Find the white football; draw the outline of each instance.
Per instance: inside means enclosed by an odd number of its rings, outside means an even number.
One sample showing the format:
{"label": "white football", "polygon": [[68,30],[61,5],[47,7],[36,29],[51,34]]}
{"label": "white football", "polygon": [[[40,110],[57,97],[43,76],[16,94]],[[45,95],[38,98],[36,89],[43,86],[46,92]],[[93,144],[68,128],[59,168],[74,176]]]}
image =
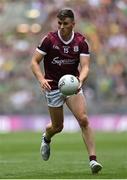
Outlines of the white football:
{"label": "white football", "polygon": [[59,81],[58,83],[58,87],[63,95],[67,95],[66,96],[75,94],[77,92],[79,85],[79,81],[74,75],[68,74],[63,76],[62,76]]}

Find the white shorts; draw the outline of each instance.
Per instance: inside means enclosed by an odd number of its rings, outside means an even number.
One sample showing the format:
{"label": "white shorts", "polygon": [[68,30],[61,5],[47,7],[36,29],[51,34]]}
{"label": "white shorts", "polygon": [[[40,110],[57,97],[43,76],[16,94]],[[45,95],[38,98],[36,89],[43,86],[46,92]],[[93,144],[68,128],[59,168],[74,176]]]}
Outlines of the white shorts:
{"label": "white shorts", "polygon": [[[53,90],[49,92],[47,91],[46,90],[45,95],[48,106],[53,107],[58,107],[63,106],[64,102],[65,104],[66,99],[70,97],[71,96],[65,96],[61,93],[59,89],[55,90]],[[83,93],[81,89],[78,93],[79,95],[79,93]]]}

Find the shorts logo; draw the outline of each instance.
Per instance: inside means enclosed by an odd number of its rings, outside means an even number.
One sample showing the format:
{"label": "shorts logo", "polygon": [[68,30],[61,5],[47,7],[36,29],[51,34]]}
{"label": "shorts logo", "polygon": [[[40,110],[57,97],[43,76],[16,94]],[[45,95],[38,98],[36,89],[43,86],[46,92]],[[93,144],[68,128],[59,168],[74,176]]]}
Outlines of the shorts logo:
{"label": "shorts logo", "polygon": [[78,52],[79,51],[79,47],[78,46],[74,46],[74,50],[73,48],[74,52]]}

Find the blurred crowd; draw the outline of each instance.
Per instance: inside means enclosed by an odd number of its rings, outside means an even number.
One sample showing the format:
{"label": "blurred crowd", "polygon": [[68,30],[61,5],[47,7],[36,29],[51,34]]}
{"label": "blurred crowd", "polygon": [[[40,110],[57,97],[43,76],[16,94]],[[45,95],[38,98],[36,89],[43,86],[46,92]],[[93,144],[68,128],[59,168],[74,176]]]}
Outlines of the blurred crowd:
{"label": "blurred crowd", "polygon": [[31,71],[30,66],[31,58],[34,51],[41,39],[48,31],[52,31],[57,28],[56,17],[58,10],[64,7],[70,7],[76,12],[76,25],[75,30],[79,31],[85,35],[89,43],[91,51],[91,68],[89,77],[83,88],[87,97],[89,113],[126,113],[127,101],[127,0],[51,0],[17,0],[1,0],[0,3],[0,103],[0,114],[36,114],[47,113],[47,107],[45,99],[37,82]]}

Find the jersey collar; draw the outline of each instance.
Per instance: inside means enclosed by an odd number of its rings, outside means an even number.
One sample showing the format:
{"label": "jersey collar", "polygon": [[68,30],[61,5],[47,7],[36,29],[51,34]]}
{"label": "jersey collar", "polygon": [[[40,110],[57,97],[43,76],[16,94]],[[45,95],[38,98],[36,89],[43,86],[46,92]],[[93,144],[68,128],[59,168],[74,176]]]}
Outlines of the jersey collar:
{"label": "jersey collar", "polygon": [[73,40],[74,36],[74,31],[72,31],[72,35],[70,39],[68,41],[64,41],[61,36],[60,34],[60,30],[58,30],[58,36],[60,39],[64,44],[68,44]]}

